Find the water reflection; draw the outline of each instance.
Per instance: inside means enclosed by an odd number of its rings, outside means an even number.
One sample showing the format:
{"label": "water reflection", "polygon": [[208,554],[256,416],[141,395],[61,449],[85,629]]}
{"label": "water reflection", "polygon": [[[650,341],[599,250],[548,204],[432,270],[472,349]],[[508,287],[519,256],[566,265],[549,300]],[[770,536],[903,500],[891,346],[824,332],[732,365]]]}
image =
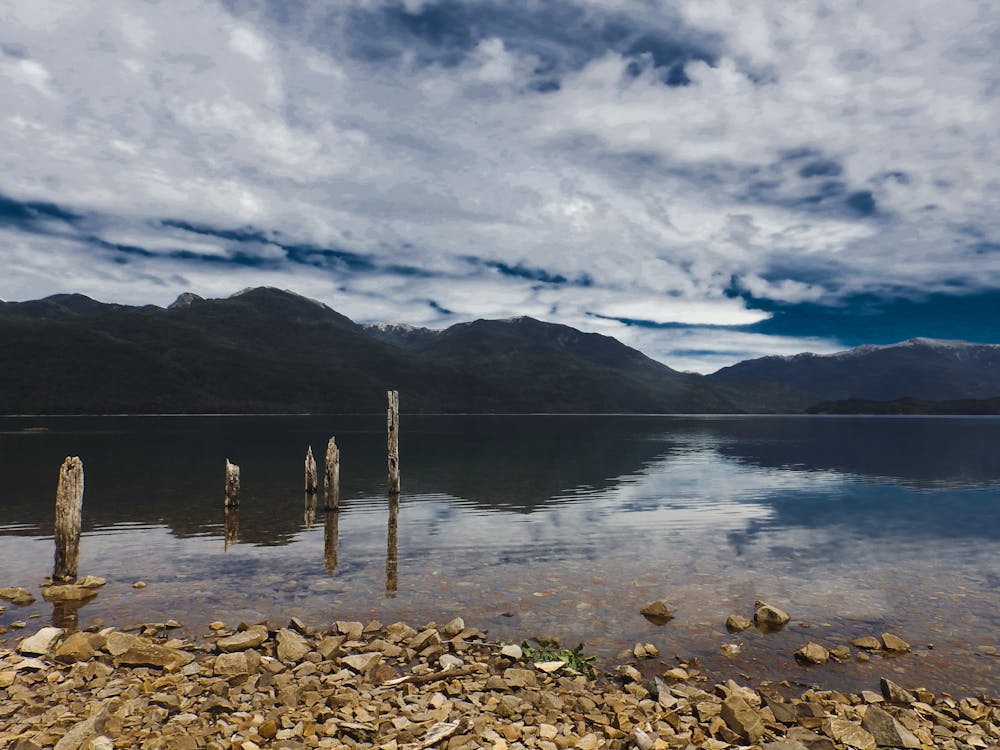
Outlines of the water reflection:
{"label": "water reflection", "polygon": [[317,505],[317,497],[316,493],[307,492],[304,493],[304,505],[303,526],[308,530],[314,523]]}
{"label": "water reflection", "polygon": [[331,577],[336,573],[338,562],[339,521],[340,511],[335,509],[326,512],[324,518],[324,564],[327,575]]}
{"label": "water reflection", "polygon": [[394,598],[398,588],[398,520],[400,501],[400,497],[398,493],[389,494],[388,503],[387,542],[386,563],[386,598]]}
{"label": "water reflection", "polygon": [[230,546],[237,544],[239,536],[239,511],[238,507],[234,507],[226,506],[224,510],[224,550],[228,551]]}

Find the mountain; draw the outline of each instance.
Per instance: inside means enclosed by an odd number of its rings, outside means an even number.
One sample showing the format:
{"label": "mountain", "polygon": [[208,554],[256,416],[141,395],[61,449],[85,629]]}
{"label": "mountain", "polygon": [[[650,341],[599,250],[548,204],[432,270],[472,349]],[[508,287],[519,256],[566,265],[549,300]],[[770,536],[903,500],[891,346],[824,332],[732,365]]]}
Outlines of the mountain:
{"label": "mountain", "polygon": [[105,304],[81,295],[60,295],[22,303],[0,303],[0,348],[5,366],[0,369],[0,413],[176,413],[377,412],[384,409],[386,389],[399,389],[404,411],[561,412],[730,412],[737,406],[715,386],[700,377],[677,372],[610,338],[528,318],[460,324],[443,331],[392,326],[362,326],[321,303],[284,290],[256,287],[224,299],[206,299],[184,293],[170,308]]}
{"label": "mountain", "polygon": [[818,403],[854,399],[873,401],[891,401],[903,398],[931,401],[988,399],[1000,396],[1000,346],[965,342],[916,338],[895,344],[882,346],[867,345],[830,355],[800,354],[792,356],[772,356],[749,360],[722,369],[707,377],[710,381],[739,395],[739,402],[749,411],[800,411]]}

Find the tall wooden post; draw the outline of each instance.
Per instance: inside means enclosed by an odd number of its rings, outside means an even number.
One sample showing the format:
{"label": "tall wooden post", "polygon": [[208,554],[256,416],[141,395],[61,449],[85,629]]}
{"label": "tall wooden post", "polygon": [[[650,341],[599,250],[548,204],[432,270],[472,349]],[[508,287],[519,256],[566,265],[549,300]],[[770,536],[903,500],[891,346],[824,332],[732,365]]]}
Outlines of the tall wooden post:
{"label": "tall wooden post", "polygon": [[228,508],[234,508],[239,506],[240,500],[240,470],[239,466],[230,462],[227,457],[225,468],[226,468],[225,487],[225,499],[224,506]]}
{"label": "tall wooden post", "polygon": [[60,468],[55,507],[54,537],[55,541],[55,559],[53,579],[57,581],[75,580],[77,576],[84,486],[84,474],[82,462],[78,457],[67,457]]}
{"label": "tall wooden post", "polygon": [[333,436],[328,443],[325,460],[324,493],[324,510],[339,510],[340,479],[340,462],[339,449]]}
{"label": "tall wooden post", "polygon": [[316,494],[318,483],[317,476],[317,468],[311,447],[309,445],[305,459],[305,491],[309,494]]}
{"label": "tall wooden post", "polygon": [[398,391],[392,390],[387,392],[388,402],[387,430],[388,478],[388,494],[397,496],[400,492],[399,454],[398,443],[399,417],[399,396]]}
{"label": "tall wooden post", "polygon": [[396,595],[398,584],[398,516],[400,504],[398,494],[392,494],[389,498],[389,513],[387,531],[386,581],[386,596],[393,599]]}

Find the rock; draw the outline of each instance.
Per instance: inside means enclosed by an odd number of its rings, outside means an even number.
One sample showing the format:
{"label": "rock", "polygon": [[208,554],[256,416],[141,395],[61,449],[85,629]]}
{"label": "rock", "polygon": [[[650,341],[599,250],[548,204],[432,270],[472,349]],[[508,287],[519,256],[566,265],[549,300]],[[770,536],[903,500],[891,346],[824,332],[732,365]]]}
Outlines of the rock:
{"label": "rock", "polygon": [[239,651],[243,651],[250,648],[255,648],[263,644],[268,639],[268,631],[266,626],[262,625],[254,625],[244,630],[229,636],[224,637],[215,642],[221,652],[228,653]]}
{"label": "rock", "polygon": [[43,598],[47,601],[55,602],[58,601],[82,601],[96,597],[98,593],[95,587],[85,587],[75,584],[60,584],[48,586],[42,589]]}
{"label": "rock", "polygon": [[230,676],[256,673],[259,669],[261,662],[260,654],[251,648],[245,651],[222,653],[216,657],[214,665],[214,674],[218,676]]}
{"label": "rock", "polygon": [[17,605],[22,606],[30,604],[34,602],[35,598],[30,591],[20,587],[2,587],[0,590],[0,599],[8,600]]}
{"label": "rock", "polygon": [[761,745],[761,750],[810,750],[810,747],[796,740],[784,740],[784,741],[765,743]]}
{"label": "rock", "polygon": [[738,614],[731,614],[726,621],[726,627],[728,631],[732,633],[741,632],[751,627],[753,623],[749,618]]}
{"label": "rock", "polygon": [[89,745],[89,750],[114,750],[114,745],[111,739],[103,735],[99,735],[92,740]]}
{"label": "rock", "polygon": [[765,729],[763,721],[756,711],[739,695],[731,695],[722,704],[720,715],[730,729],[745,740],[753,744],[759,743],[764,733]]}
{"label": "rock", "polygon": [[670,621],[674,616],[665,602],[661,600],[656,600],[639,611],[648,620],[654,624],[659,625],[663,625]]}
{"label": "rock", "polygon": [[825,648],[813,642],[809,642],[794,653],[795,657],[800,663],[815,664],[819,665],[824,664],[828,661],[830,654]]}
{"label": "rock", "polygon": [[343,636],[328,636],[318,643],[317,648],[323,659],[328,660],[340,655],[342,652],[341,646],[346,638]]}
{"label": "rock", "polygon": [[73,663],[81,661],[87,661],[94,657],[96,652],[91,639],[98,638],[91,634],[80,632],[74,632],[67,637],[55,648],[54,657],[57,661],[64,663]]}
{"label": "rock", "polygon": [[54,750],[79,750],[92,739],[103,732],[108,718],[108,704],[103,704],[97,712],[87,719],[77,723],[55,744]]}
{"label": "rock", "polygon": [[876,744],[874,737],[857,723],[842,718],[828,718],[823,721],[822,726],[825,734],[836,741],[849,746],[858,750],[875,750]]}
{"label": "rock", "polygon": [[624,665],[619,668],[619,673],[624,677],[631,681],[639,683],[642,681],[642,674],[634,667],[630,665]]}
{"label": "rock", "polygon": [[277,724],[275,720],[271,719],[261,724],[258,728],[258,732],[264,739],[271,740],[277,735]]}
{"label": "rock", "polygon": [[91,575],[88,575],[80,579],[75,582],[75,585],[85,588],[98,588],[104,586],[107,582],[105,578]]}
{"label": "rock", "polygon": [[920,741],[907,729],[888,713],[874,703],[867,706],[860,725],[873,736],[877,745],[881,747],[890,747],[907,748],[916,750],[921,747]]}
{"label": "rock", "polygon": [[417,631],[403,622],[397,622],[389,625],[385,628],[386,638],[392,642],[397,643],[403,641],[409,641],[413,636],[417,635]]}
{"label": "rock", "polygon": [[340,661],[356,672],[363,675],[367,674],[378,665],[382,658],[382,654],[376,651],[342,657]]}
{"label": "rock", "polygon": [[839,645],[829,650],[830,657],[839,662],[844,662],[849,660],[851,656],[851,652],[849,647],[845,645]]}
{"label": "rock", "polygon": [[876,638],[872,636],[862,636],[851,641],[851,644],[858,648],[868,650],[877,650],[881,648],[881,642]]}
{"label": "rock", "polygon": [[17,672],[13,670],[4,670],[0,672],[0,689],[10,687],[15,681],[17,676]]}
{"label": "rock", "polygon": [[439,657],[438,663],[442,669],[452,669],[460,667],[464,664],[463,660],[453,654],[445,653]]}
{"label": "rock", "polygon": [[720,651],[727,656],[735,656],[742,652],[742,645],[738,643],[723,643],[720,647]]}
{"label": "rock", "polygon": [[908,643],[892,633],[887,632],[882,634],[882,640],[886,650],[898,653],[908,652],[911,648]]}
{"label": "rock", "polygon": [[500,653],[502,655],[512,659],[518,660],[523,657],[523,650],[519,645],[513,644],[507,644],[502,647]]}
{"label": "rock", "polygon": [[64,633],[63,629],[54,627],[43,627],[31,636],[23,639],[17,648],[18,653],[32,655],[46,655],[50,653],[55,643]]}
{"label": "rock", "polygon": [[465,630],[465,625],[464,620],[460,617],[456,617],[450,621],[440,629],[441,635],[450,638],[457,636]]}
{"label": "rock", "polygon": [[790,620],[790,616],[784,611],[774,606],[762,601],[755,601],[754,622],[763,629],[768,630],[779,630],[785,626]]}
{"label": "rock", "polygon": [[193,661],[194,656],[188,652],[159,645],[141,637],[119,632],[113,632],[108,636],[105,648],[115,659],[116,665],[139,666],[146,666],[160,668],[170,671]]}
{"label": "rock", "polygon": [[132,588],[137,589],[142,589],[147,587],[146,583],[142,581],[137,581],[132,584]]}
{"label": "rock", "polygon": [[897,684],[886,678],[881,678],[880,683],[880,688],[885,702],[900,705],[908,705],[913,703],[917,700],[913,695]]}
{"label": "rock", "polygon": [[364,631],[364,624],[357,621],[338,621],[336,625],[338,632],[344,635],[349,640],[357,640],[361,638]]}
{"label": "rock", "polygon": [[409,646],[415,650],[419,651],[430,646],[440,645],[441,641],[440,635],[436,629],[432,628],[428,628],[409,639]]}
{"label": "rock", "polygon": [[554,661],[534,662],[533,666],[543,672],[548,673],[552,673],[557,671],[566,665],[567,661],[559,660]]}
{"label": "rock", "polygon": [[277,645],[276,654],[278,659],[287,664],[299,663],[311,649],[309,642],[300,634],[287,628],[280,629],[276,636],[276,641]]}

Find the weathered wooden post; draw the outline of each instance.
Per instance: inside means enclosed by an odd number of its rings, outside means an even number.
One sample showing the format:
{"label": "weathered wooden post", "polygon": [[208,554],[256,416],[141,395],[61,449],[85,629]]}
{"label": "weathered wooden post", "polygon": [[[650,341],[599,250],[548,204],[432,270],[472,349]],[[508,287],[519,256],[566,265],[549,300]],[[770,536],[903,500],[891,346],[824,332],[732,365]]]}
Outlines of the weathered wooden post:
{"label": "weathered wooden post", "polygon": [[77,578],[84,484],[84,474],[82,462],[78,457],[67,457],[60,468],[55,507],[54,537],[55,541],[55,557],[53,581],[70,581]]}
{"label": "weathered wooden post", "polygon": [[328,442],[325,460],[324,493],[324,510],[339,510],[340,478],[340,462],[339,449],[336,444],[335,438],[331,437]]}
{"label": "weathered wooden post", "polygon": [[225,517],[224,522],[224,550],[227,551],[229,546],[234,545],[238,542],[239,528],[239,514],[237,506],[226,506],[224,513]]}
{"label": "weathered wooden post", "polygon": [[386,580],[386,596],[393,599],[396,595],[398,584],[398,530],[399,494],[394,494],[389,496],[389,513],[387,533]]}
{"label": "weathered wooden post", "polygon": [[305,491],[309,494],[316,494],[318,485],[316,463],[310,446],[309,445],[305,459]]}
{"label": "weathered wooden post", "polygon": [[398,445],[399,413],[399,398],[398,391],[392,390],[387,392],[388,402],[387,431],[388,477],[388,491],[390,496],[400,494],[400,487],[399,454]]}
{"label": "weathered wooden post", "polygon": [[230,462],[227,457],[225,467],[226,471],[225,484],[225,499],[224,506],[227,508],[234,508],[239,506],[240,500],[240,470],[239,466]]}
{"label": "weathered wooden post", "polygon": [[324,560],[326,572],[329,576],[333,576],[336,570],[338,562],[339,513],[335,508],[332,512],[326,513],[324,519]]}

